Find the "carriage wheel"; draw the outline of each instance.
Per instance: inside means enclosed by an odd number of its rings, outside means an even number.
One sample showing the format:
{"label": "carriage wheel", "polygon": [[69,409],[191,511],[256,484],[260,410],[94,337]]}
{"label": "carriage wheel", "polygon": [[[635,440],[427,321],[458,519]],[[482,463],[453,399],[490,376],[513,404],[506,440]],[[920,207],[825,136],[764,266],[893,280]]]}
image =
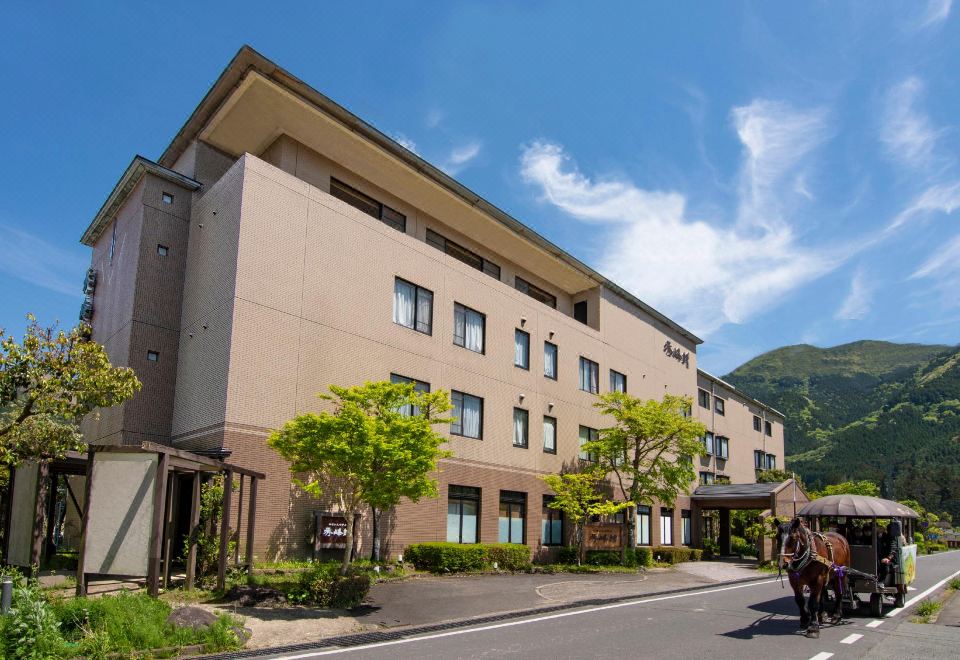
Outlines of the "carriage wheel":
{"label": "carriage wheel", "polygon": [[883,610],[883,599],[882,594],[876,593],[872,593],[870,599],[870,612],[871,616],[878,618],[882,616]]}

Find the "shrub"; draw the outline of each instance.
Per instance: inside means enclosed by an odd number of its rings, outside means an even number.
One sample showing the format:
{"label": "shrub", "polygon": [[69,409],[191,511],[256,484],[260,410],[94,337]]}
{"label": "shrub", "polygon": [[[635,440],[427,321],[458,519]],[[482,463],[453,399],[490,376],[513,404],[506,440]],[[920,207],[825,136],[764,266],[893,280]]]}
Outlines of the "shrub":
{"label": "shrub", "polygon": [[330,586],[327,606],[333,608],[348,609],[359,606],[366,597],[369,592],[372,580],[367,574],[361,575],[339,576],[332,582]]}
{"label": "shrub", "polygon": [[916,606],[915,613],[923,622],[928,622],[930,618],[941,610],[943,606],[943,602],[932,600],[924,600]]}
{"label": "shrub", "polygon": [[56,615],[35,584],[20,586],[14,590],[12,604],[9,614],[0,618],[0,638],[2,642],[3,658],[43,658],[60,657],[66,649],[66,642],[60,629],[60,624]]}
{"label": "shrub", "polygon": [[579,552],[578,548],[575,546],[567,546],[559,548],[558,559],[558,564],[577,564]]}
{"label": "shrub", "polygon": [[717,541],[708,538],[703,540],[703,553],[708,557],[719,556],[719,545]]}
{"label": "shrub", "polygon": [[731,536],[731,550],[733,554],[737,555],[755,557],[757,554],[756,546],[752,543],[741,537],[733,535],[735,536]]}
{"label": "shrub", "polygon": [[586,552],[586,563],[595,566],[610,566],[621,565],[621,559],[619,551],[605,550],[590,550]]}
{"label": "shrub", "polygon": [[653,565],[653,557],[651,548],[647,547],[637,547],[635,550],[636,565],[643,567],[648,567]]}
{"label": "shrub", "polygon": [[699,561],[702,559],[703,551],[699,549],[683,547],[675,547],[663,546],[652,549],[653,558],[657,561],[672,564],[690,561]]}
{"label": "shrub", "polygon": [[463,544],[437,542],[416,544],[407,547],[404,554],[405,559],[413,563],[416,568],[436,573],[475,571],[481,570],[485,567],[486,553],[484,546],[480,544]]}
{"label": "shrub", "polygon": [[490,565],[496,562],[499,569],[513,571],[521,571],[529,569],[531,565],[531,553],[528,546],[520,544],[490,544],[485,546],[486,554],[486,563]]}
{"label": "shrub", "polygon": [[948,550],[946,544],[937,542],[932,542],[927,545],[927,549],[928,553],[941,552]]}

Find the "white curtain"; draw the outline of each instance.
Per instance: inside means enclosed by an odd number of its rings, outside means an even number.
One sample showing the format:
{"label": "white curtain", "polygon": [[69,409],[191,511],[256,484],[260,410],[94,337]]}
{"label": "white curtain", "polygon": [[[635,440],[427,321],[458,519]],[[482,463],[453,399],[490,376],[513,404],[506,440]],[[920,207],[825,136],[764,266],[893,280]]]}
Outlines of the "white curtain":
{"label": "white curtain", "polygon": [[521,410],[514,410],[514,427],[513,444],[516,446],[526,446],[527,444],[526,432],[527,428],[527,414]]}
{"label": "white curtain", "polygon": [[483,352],[484,326],[484,318],[482,314],[469,309],[466,310],[465,319],[466,330],[465,337],[465,348],[477,352]]}
{"label": "white curtain", "polygon": [[638,508],[637,520],[638,518],[637,527],[638,529],[637,540],[638,545],[650,545],[650,513],[649,508],[645,507]]}
{"label": "white curtain", "polygon": [[545,344],[544,355],[544,376],[551,378],[556,378],[557,376],[556,372],[557,350],[555,345]]}
{"label": "white curtain", "polygon": [[543,425],[543,433],[544,449],[551,451],[556,451],[556,430],[555,423],[551,420],[546,420],[545,418]]}
{"label": "white curtain", "polygon": [[462,434],[469,437],[479,438],[481,425],[481,403],[479,398],[467,396],[463,396],[463,401],[461,425],[462,425]]}
{"label": "white curtain", "polygon": [[397,279],[395,282],[394,304],[393,317],[394,322],[407,327],[414,327],[414,321],[415,317],[414,304],[416,293],[415,287],[411,284]]}
{"label": "white curtain", "polygon": [[416,306],[417,308],[417,330],[428,333],[431,333],[432,309],[432,304],[433,294],[425,289],[421,289],[417,298]]}
{"label": "white curtain", "polygon": [[528,335],[522,331],[517,330],[515,333],[515,365],[523,367],[529,367],[528,352],[529,354],[529,335]]}

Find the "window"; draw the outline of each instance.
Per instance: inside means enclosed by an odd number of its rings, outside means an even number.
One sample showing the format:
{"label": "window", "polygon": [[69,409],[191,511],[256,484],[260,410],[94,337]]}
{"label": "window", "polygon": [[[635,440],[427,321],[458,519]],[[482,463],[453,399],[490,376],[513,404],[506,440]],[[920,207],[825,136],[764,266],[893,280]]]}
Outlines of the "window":
{"label": "window", "polygon": [[729,458],[728,448],[729,438],[722,436],[717,436],[715,440],[715,448],[717,457],[725,460]]}
{"label": "window", "polygon": [[[389,376],[392,383],[413,383],[415,391],[425,393],[430,393],[430,384],[426,382],[417,380],[393,373]],[[420,414],[419,408],[412,404],[406,404],[397,411],[406,416],[416,416]]]}
{"label": "window", "polygon": [[541,544],[547,546],[558,546],[563,544],[563,512],[557,509],[550,508],[549,504],[554,500],[554,496],[543,495],[543,504],[541,530]]}
{"label": "window", "polygon": [[765,455],[763,451],[759,450],[755,450],[754,453],[755,470],[763,470],[765,465]]}
{"label": "window", "polygon": [[579,301],[574,304],[573,311],[574,319],[584,324],[588,324],[588,305],[587,301]]}
{"label": "window", "polygon": [[478,543],[479,520],[480,489],[472,487],[449,485],[448,494],[447,541],[455,543]]}
{"label": "window", "polygon": [[595,394],[599,392],[599,364],[581,356],[579,364],[579,388],[584,391]]}
{"label": "window", "polygon": [[766,421],[765,424],[765,435],[770,436],[772,436],[772,424],[770,421]]}
{"label": "window", "polygon": [[661,545],[673,545],[673,513],[671,509],[661,508],[660,515],[660,531]]}
{"label": "window", "polygon": [[519,408],[514,408],[513,413],[513,447],[528,448],[529,426],[529,414],[527,410]]}
{"label": "window", "polygon": [[158,244],[157,249],[157,254],[160,256],[167,256],[169,252],[169,250],[168,246]]}
{"label": "window", "polygon": [[761,431],[761,418],[755,415],[753,417],[753,427],[754,431]]}
{"label": "window", "polygon": [[534,285],[519,277],[515,277],[515,289],[522,292],[544,304],[555,309],[557,304],[556,297]]}
{"label": "window", "polygon": [[163,192],[161,197],[162,199],[162,203],[166,205],[171,204],[174,202],[174,197],[171,193]]}
{"label": "window", "polygon": [[454,418],[450,432],[455,435],[478,439],[482,439],[483,411],[483,399],[475,396],[456,391],[451,391],[451,400],[453,407],[451,413]]}
{"label": "window", "polygon": [[704,444],[706,451],[707,455],[713,455],[715,452],[715,440],[713,432],[706,432],[704,439]]}
{"label": "window", "polygon": [[425,334],[432,334],[432,313],[433,293],[425,288],[420,287],[400,278],[395,278],[393,322]]}
{"label": "window", "polygon": [[[580,425],[579,430],[579,445],[582,447],[585,443],[597,441],[599,437],[598,431],[595,429]],[[598,456],[596,452],[588,452],[581,449],[579,453],[579,458],[582,460],[594,462],[598,461]]]}
{"label": "window", "polygon": [[714,397],[715,403],[715,411],[718,415],[725,416],[725,400],[718,397]]}
{"label": "window", "polygon": [[642,505],[637,507],[637,537],[636,541],[637,545],[651,545],[651,507]]}
{"label": "window", "polygon": [[426,238],[426,242],[432,246],[444,252],[448,255],[472,267],[485,273],[498,280],[500,279],[501,270],[499,266],[437,233],[427,228]]}
{"label": "window", "polygon": [[626,375],[611,369],[610,372],[610,391],[615,392],[620,392],[625,393],[627,390],[627,379]]}
{"label": "window", "polygon": [[690,510],[681,510],[681,544],[688,546],[692,544],[692,535],[691,512]]}
{"label": "window", "polygon": [[112,265],[116,247],[117,234],[116,221],[114,221],[112,228],[111,240],[109,250],[109,263]]}
{"label": "window", "polygon": [[725,475],[718,474],[715,476],[717,484],[730,484],[731,480],[729,476]]}
{"label": "window", "polygon": [[485,323],[485,315],[455,302],[454,309],[454,344],[478,353],[484,353]]}
{"label": "window", "polygon": [[530,347],[530,334],[519,329],[515,329],[515,366],[525,369],[529,369]]}
{"label": "window", "polygon": [[715,475],[712,473],[703,471],[699,473],[699,480],[701,485],[711,485],[715,483]]}
{"label": "window", "polygon": [[147,359],[148,361],[157,362],[159,361],[159,352],[155,351],[148,351],[147,354]]}
{"label": "window", "polygon": [[498,538],[499,543],[512,543],[523,544],[525,540],[526,493],[511,491],[500,491],[499,533]]}
{"label": "window", "polygon": [[710,393],[702,389],[698,389],[698,397],[699,405],[703,408],[709,410],[710,406]]}
{"label": "window", "polygon": [[555,454],[557,453],[557,422],[556,418],[548,416],[543,416],[543,448],[544,452]]}
{"label": "window", "polygon": [[381,221],[399,231],[405,232],[406,217],[402,214],[334,178],[331,178],[330,189],[330,194],[363,212]]}
{"label": "window", "polygon": [[550,342],[544,342],[544,376],[557,381],[558,351],[558,346]]}
{"label": "window", "polygon": [[776,469],[776,456],[772,454],[766,454],[766,469],[771,470]]}

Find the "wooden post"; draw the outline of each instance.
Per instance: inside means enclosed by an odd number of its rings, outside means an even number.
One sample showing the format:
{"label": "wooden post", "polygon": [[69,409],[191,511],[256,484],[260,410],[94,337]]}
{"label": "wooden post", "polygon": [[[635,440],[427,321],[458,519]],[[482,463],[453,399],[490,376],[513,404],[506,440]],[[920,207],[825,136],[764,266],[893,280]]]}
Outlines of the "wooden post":
{"label": "wooden post", "polygon": [[237,541],[235,545],[234,560],[234,565],[239,565],[240,543],[240,531],[242,524],[243,503],[244,487],[244,475],[240,473],[239,480],[238,507],[237,516]]}
{"label": "wooden post", "polygon": [[148,595],[157,596],[159,591],[161,556],[164,526],[164,511],[166,499],[166,488],[169,457],[168,453],[160,453],[156,473],[154,490],[153,515],[151,527],[151,534],[150,549],[148,559],[148,572],[147,581]]}
{"label": "wooden post", "polygon": [[178,490],[178,482],[174,473],[170,473],[167,478],[167,491],[166,502],[164,512],[164,536],[162,562],[162,568],[163,574],[162,579],[163,589],[168,589],[171,569],[173,534],[173,519],[174,517],[173,506],[176,491]]}
{"label": "wooden post", "polygon": [[252,574],[253,566],[254,531],[255,527],[256,506],[258,478],[250,476],[250,486],[248,510],[247,535],[246,548],[246,561],[248,573]]}
{"label": "wooden post", "polygon": [[192,483],[192,493],[189,532],[190,536],[190,545],[187,559],[186,576],[186,583],[185,587],[188,591],[194,589],[196,566],[197,544],[196,540],[198,531],[200,512],[200,506],[201,474],[199,470],[194,473]]}
{"label": "wooden post", "polygon": [[44,547],[41,557],[49,560],[55,554],[56,548],[54,542],[58,485],[60,474],[57,472],[51,472],[49,478],[49,484],[47,494],[47,509],[46,518],[47,522]]}
{"label": "wooden post", "polygon": [[76,589],[76,594],[78,597],[87,595],[87,585],[85,568],[86,542],[86,535],[88,527],[91,492],[93,479],[94,459],[94,450],[92,446],[88,446],[86,472],[84,488],[84,495],[83,510],[81,514],[81,524],[80,547],[78,555],[78,561],[76,577],[77,584]]}
{"label": "wooden post", "polygon": [[228,469],[224,471],[224,487],[223,504],[220,529],[220,544],[218,558],[217,591],[221,591],[225,590],[225,583],[229,536],[230,536],[229,523],[231,512],[232,486],[232,471]]}
{"label": "wooden post", "polygon": [[43,542],[44,505],[49,487],[48,481],[49,469],[49,463],[41,461],[38,467],[38,472],[32,536],[30,567],[31,574],[35,575],[39,569]]}

